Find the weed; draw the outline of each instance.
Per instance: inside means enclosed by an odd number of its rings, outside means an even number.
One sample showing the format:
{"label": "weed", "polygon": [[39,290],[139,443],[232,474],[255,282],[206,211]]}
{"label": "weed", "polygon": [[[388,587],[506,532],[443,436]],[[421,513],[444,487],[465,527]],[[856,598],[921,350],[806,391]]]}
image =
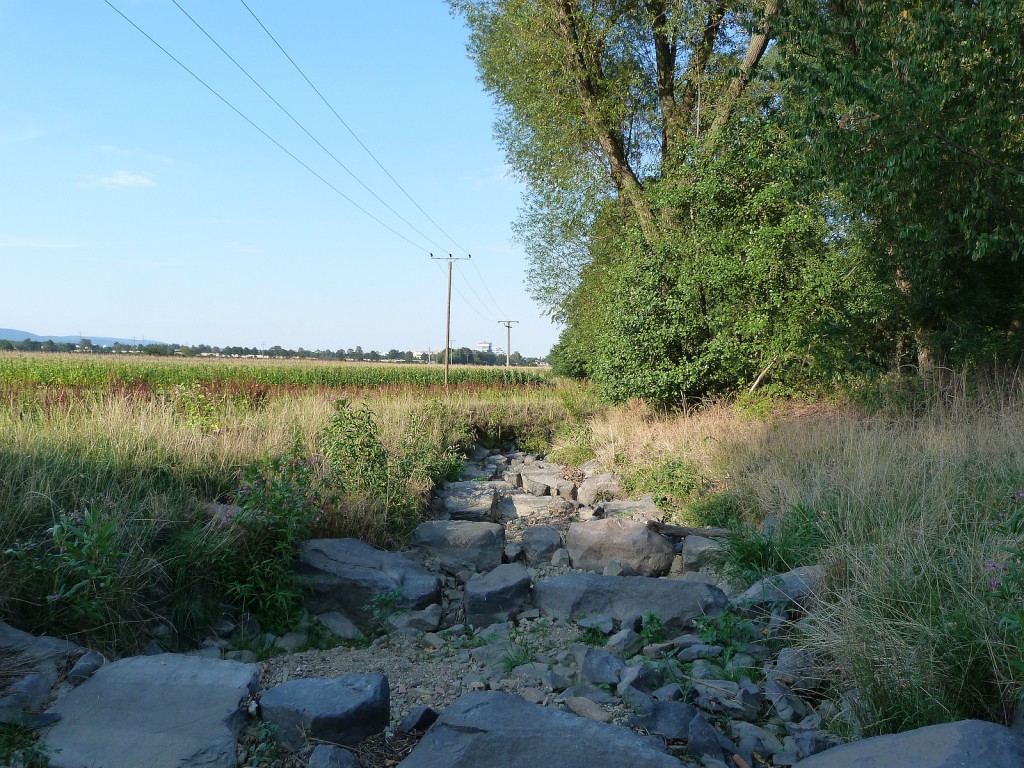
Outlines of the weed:
{"label": "weed", "polygon": [[692,524],[728,528],[735,528],[739,526],[743,516],[744,509],[738,494],[726,491],[701,497],[690,503],[686,510],[686,516]]}
{"label": "weed", "polygon": [[579,642],[596,647],[601,647],[607,644],[608,638],[601,630],[593,626],[581,628],[575,639]]}
{"label": "weed", "polygon": [[648,613],[643,617],[640,638],[642,645],[646,647],[653,644],[665,642],[667,638],[664,622],[656,615],[652,613]]}
{"label": "weed", "polygon": [[45,745],[38,740],[38,734],[27,726],[16,722],[0,724],[0,764],[6,765],[12,768],[46,768],[50,764],[48,751]]}
{"label": "weed", "polygon": [[703,642],[710,645],[718,645],[733,652],[746,650],[748,644],[759,638],[759,634],[753,623],[747,618],[733,612],[726,612],[718,616],[713,617],[703,616],[695,618],[693,624],[698,634]]}
{"label": "weed", "polygon": [[514,627],[510,633],[509,641],[503,661],[503,666],[507,674],[517,667],[530,662],[536,649],[528,633]]}
{"label": "weed", "polygon": [[375,595],[370,601],[368,606],[372,631],[375,636],[385,636],[390,634],[391,628],[390,619],[404,611],[397,607],[404,596],[400,590],[397,589]]}
{"label": "weed", "polygon": [[814,564],[824,543],[824,537],[819,524],[819,516],[811,509],[801,504],[796,504],[791,511],[781,519],[773,531],[767,534],[745,527],[739,527],[729,536],[724,539],[722,548],[716,552],[715,558],[724,576],[733,582],[744,586],[772,574],[784,572],[800,566]]}
{"label": "weed", "polygon": [[277,742],[277,728],[274,724],[264,721],[260,721],[248,729],[242,740],[245,745],[248,756],[246,765],[256,768],[271,768],[285,754]]}
{"label": "weed", "polygon": [[217,407],[213,397],[206,392],[200,383],[196,382],[176,384],[167,394],[175,415],[189,428],[207,434],[218,432],[220,428],[217,418]]}
{"label": "weed", "polygon": [[696,466],[682,459],[667,459],[631,468],[624,474],[623,489],[629,496],[637,496],[647,493],[651,493],[659,507],[666,512],[678,511],[689,501],[707,490],[711,485],[710,481]]}

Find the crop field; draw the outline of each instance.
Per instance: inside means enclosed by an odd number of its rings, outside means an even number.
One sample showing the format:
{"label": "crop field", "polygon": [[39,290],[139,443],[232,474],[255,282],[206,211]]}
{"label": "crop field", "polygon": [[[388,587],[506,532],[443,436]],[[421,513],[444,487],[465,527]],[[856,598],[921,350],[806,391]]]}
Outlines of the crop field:
{"label": "crop field", "polygon": [[[249,360],[206,358],[157,358],[130,355],[36,354],[2,353],[0,357],[0,381],[7,389],[31,387],[63,387],[92,390],[159,390],[181,385],[199,385],[214,391],[259,388],[309,388],[340,389],[441,387],[444,375],[442,365],[370,363],[288,360]],[[548,373],[539,369],[472,366],[451,366],[449,384],[461,389],[507,387],[541,386],[549,380]]]}

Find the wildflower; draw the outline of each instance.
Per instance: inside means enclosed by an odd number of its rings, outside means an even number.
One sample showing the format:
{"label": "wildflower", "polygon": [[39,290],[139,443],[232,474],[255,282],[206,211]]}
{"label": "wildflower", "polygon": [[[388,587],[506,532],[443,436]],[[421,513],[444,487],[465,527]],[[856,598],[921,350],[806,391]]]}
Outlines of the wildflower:
{"label": "wildflower", "polygon": [[993,570],[999,567],[999,564],[994,561],[990,560],[985,562],[983,566],[985,570]]}
{"label": "wildflower", "polygon": [[993,590],[999,589],[1001,585],[1001,580],[997,578],[993,578],[990,582],[990,585]]}

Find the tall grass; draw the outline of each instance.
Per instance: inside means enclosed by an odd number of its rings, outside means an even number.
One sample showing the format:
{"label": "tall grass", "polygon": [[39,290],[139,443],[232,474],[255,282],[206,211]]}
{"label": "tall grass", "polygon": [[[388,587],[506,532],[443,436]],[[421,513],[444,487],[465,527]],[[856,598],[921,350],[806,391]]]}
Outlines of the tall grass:
{"label": "tall grass", "polygon": [[[153,619],[172,619],[182,628],[200,629],[211,598],[240,585],[219,584],[211,564],[241,551],[247,541],[208,508],[209,502],[239,502],[244,473],[268,475],[272,463],[297,445],[322,475],[325,428],[337,412],[338,392],[316,388],[276,390],[259,400],[232,397],[195,385],[177,385],[163,392],[112,388],[88,391],[60,386],[41,388],[6,382],[18,397],[0,404],[0,614],[29,629],[75,635],[114,652],[133,648]],[[543,446],[567,412],[557,388],[455,390],[442,398],[407,387],[401,390],[357,390],[352,397],[373,409],[374,435],[390,465],[409,474],[388,476],[397,498],[411,500],[412,508],[339,493],[317,498],[326,506],[306,522],[288,526],[286,541],[301,532],[356,536],[378,545],[399,545],[428,496],[433,481],[417,460],[439,448],[466,447],[476,439],[497,441],[514,437]],[[278,495],[264,499],[272,514],[291,514]],[[84,595],[95,609],[83,609]],[[238,567],[224,568],[223,573],[239,573]]]}
{"label": "tall grass", "polygon": [[[808,531],[791,551],[825,564],[826,577],[804,641],[828,661],[836,693],[856,689],[860,704],[853,730],[870,735],[967,717],[1009,721],[1024,684],[1022,639],[999,627],[1006,605],[994,599],[985,562],[1007,557],[1004,547],[1022,545],[994,523],[1024,484],[1024,406],[1015,387],[968,393],[961,379],[958,388],[906,399],[910,407],[868,411],[852,405],[819,404],[777,409],[767,418],[751,418],[749,412],[721,403],[688,415],[655,415],[637,403],[602,415],[592,423],[593,449],[606,465],[629,471],[683,461],[711,480],[711,491],[726,492],[745,517],[745,535],[770,514],[795,531]],[[684,508],[682,516],[698,511],[703,500]]]}

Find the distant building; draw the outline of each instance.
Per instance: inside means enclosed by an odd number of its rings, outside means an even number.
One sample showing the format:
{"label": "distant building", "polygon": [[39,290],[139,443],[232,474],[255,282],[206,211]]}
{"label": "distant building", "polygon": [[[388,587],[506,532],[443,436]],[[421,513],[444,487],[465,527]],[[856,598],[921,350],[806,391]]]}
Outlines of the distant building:
{"label": "distant building", "polygon": [[488,353],[493,352],[492,343],[488,341],[483,341],[478,343],[476,347],[477,351],[482,352]]}

